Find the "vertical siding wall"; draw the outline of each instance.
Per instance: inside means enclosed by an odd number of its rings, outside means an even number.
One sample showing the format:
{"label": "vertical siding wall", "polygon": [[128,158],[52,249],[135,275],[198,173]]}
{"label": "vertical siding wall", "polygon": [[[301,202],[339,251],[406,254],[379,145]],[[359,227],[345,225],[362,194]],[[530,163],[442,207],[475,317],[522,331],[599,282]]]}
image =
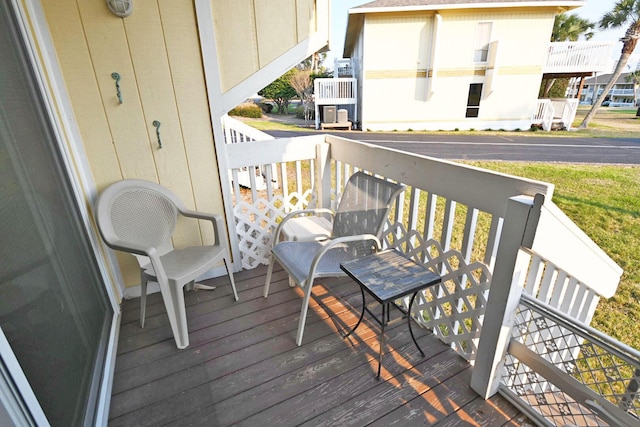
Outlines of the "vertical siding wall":
{"label": "vertical siding wall", "polygon": [[[427,80],[432,73],[435,64],[429,63],[434,37],[434,13],[368,14],[365,18],[363,60],[365,76],[363,91],[363,124],[376,130],[376,124],[393,123],[397,128],[430,129],[445,129],[456,127],[478,128],[475,124],[483,123],[528,120],[534,108],[555,12],[544,9],[522,9],[517,10],[441,11],[442,21],[435,43],[439,44],[434,62],[437,67],[435,91],[428,93]],[[470,83],[486,83],[487,65],[473,62],[474,41],[477,23],[492,21],[491,41],[498,41],[497,76],[493,79],[491,95],[482,98],[479,119],[465,119],[468,92]]]}
{"label": "vertical siding wall", "polygon": [[[194,8],[193,0],[147,0],[135,2],[133,15],[122,19],[111,14],[104,1],[68,0],[41,0],[95,182],[99,191],[111,183],[125,178],[140,178],[160,183],[178,194],[188,207],[210,212],[222,213],[222,200]],[[210,228],[181,223],[174,241],[177,246],[212,242],[213,238]],[[139,283],[137,266],[131,257],[122,254],[119,258],[126,284],[130,285]],[[120,73],[123,104],[118,103],[112,72]],[[163,148],[158,148],[154,119],[161,122],[160,130]]]}
{"label": "vertical siding wall", "polygon": [[226,92],[305,39],[318,29],[314,0],[245,0],[223,1],[210,0],[213,13],[222,91]]}

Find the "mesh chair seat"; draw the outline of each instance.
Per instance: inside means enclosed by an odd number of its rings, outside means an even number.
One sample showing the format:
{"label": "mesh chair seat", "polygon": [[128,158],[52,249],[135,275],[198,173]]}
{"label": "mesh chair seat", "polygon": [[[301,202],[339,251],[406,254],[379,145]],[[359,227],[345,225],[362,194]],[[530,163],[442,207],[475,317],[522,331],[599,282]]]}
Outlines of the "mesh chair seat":
{"label": "mesh chair seat", "polygon": [[[326,242],[295,242],[283,242],[275,246],[272,251],[272,254],[275,258],[295,281],[297,283],[303,283],[308,276],[313,260],[318,252],[328,243]],[[355,255],[344,245],[329,249],[321,258],[315,269],[314,278],[331,277],[340,277],[346,275],[340,268],[340,263],[354,259]]]}

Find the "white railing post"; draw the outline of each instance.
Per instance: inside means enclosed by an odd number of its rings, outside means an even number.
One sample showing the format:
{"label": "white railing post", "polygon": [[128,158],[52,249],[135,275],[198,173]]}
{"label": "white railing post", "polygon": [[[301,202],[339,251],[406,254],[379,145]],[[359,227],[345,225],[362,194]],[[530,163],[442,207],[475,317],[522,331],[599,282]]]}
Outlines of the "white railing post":
{"label": "white railing post", "polygon": [[331,163],[329,157],[329,144],[318,144],[316,147],[316,187],[317,199],[316,206],[320,208],[331,208]]}
{"label": "white railing post", "polygon": [[503,363],[511,335],[511,329],[522,290],[522,284],[527,273],[524,260],[524,254],[519,250],[523,243],[531,241],[535,235],[539,214],[544,197],[517,196],[510,199],[507,206],[490,290],[471,380],[471,387],[485,400],[497,392]]}

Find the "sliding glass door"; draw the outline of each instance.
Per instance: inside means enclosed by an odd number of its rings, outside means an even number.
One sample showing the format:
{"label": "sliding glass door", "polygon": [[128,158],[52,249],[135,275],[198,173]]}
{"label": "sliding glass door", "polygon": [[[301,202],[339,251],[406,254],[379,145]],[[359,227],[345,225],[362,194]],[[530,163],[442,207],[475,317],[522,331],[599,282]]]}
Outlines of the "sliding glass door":
{"label": "sliding glass door", "polygon": [[50,424],[64,426],[93,425],[99,387],[103,373],[108,336],[114,314],[86,233],[62,157],[33,72],[9,2],[0,2],[0,327]]}

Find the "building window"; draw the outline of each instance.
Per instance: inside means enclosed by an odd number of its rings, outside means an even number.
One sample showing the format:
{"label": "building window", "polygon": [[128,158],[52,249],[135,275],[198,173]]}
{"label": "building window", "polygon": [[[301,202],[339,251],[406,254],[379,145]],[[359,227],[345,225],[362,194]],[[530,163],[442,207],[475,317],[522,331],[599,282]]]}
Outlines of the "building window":
{"label": "building window", "polygon": [[479,22],[477,25],[476,30],[474,52],[474,62],[486,62],[488,57],[490,39],[492,27],[492,22]]}
{"label": "building window", "polygon": [[477,83],[473,84],[470,84],[467,104],[466,115],[467,118],[477,118],[479,114],[479,108],[482,91],[482,84]]}

